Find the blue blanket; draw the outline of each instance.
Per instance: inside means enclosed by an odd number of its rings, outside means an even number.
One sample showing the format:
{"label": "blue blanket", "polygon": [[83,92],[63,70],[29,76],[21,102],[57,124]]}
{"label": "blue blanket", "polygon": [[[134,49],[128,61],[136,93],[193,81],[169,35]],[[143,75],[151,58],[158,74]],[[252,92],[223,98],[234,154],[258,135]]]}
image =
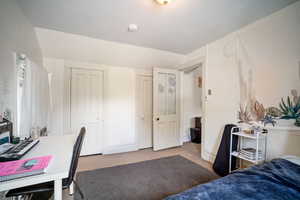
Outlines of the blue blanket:
{"label": "blue blanket", "polygon": [[275,159],[270,162],[260,165],[253,166],[247,169],[234,171],[233,173],[227,176],[208,183],[200,185],[176,195],[165,198],[168,200],[300,200],[300,166],[283,159]]}

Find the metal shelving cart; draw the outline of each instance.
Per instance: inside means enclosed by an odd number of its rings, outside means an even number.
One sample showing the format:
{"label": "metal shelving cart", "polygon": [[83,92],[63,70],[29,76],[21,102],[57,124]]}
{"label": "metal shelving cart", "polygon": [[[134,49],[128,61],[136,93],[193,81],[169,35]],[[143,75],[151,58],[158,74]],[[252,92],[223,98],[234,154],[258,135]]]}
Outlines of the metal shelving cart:
{"label": "metal shelving cart", "polygon": [[[245,160],[249,162],[254,164],[258,164],[263,162],[266,160],[267,146],[267,133],[257,132],[253,134],[244,133],[241,127],[234,127],[231,129],[230,144],[230,150],[229,167],[229,171],[231,174],[232,168],[232,155],[240,160],[240,168],[242,164],[242,160]],[[255,149],[255,154],[254,159],[250,159],[250,158],[242,154],[241,152],[244,148],[248,148],[250,147],[254,149]],[[232,141],[233,135],[239,136],[238,137],[238,143],[237,150],[232,151]],[[250,143],[249,140],[253,140]],[[246,141],[244,140],[248,140],[248,142]]]}

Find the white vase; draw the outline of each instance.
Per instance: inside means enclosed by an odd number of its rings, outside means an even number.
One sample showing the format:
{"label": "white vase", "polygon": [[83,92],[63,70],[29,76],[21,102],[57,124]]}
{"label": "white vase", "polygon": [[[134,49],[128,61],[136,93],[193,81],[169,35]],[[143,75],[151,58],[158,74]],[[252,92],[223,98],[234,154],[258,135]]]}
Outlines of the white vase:
{"label": "white vase", "polygon": [[281,127],[285,127],[294,126],[295,122],[295,119],[281,119],[277,120],[277,126]]}

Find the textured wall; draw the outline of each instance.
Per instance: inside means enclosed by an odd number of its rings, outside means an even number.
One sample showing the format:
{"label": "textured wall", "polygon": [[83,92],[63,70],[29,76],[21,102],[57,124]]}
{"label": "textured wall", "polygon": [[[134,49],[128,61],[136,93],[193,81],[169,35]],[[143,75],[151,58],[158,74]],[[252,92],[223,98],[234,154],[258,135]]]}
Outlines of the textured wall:
{"label": "textured wall", "polygon": [[32,26],[24,16],[17,4],[15,0],[2,0],[0,3],[0,107],[1,111],[8,108],[12,111],[13,118],[15,118],[16,100],[16,70],[14,58],[14,52],[22,53],[26,54],[29,59],[35,62],[38,66],[42,66],[42,57],[39,45],[36,36],[35,32]]}

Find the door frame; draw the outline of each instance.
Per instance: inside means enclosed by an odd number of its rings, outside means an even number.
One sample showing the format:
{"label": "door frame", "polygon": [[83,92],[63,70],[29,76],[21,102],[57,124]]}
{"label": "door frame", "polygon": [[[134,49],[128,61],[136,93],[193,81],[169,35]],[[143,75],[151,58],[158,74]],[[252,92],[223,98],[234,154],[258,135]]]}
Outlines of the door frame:
{"label": "door frame", "polygon": [[[181,69],[189,67],[193,65],[200,64],[201,64],[202,70],[202,113],[201,120],[202,125],[201,130],[201,156],[203,158],[205,158],[206,151],[205,150],[205,145],[204,140],[205,142],[206,122],[206,110],[207,94],[206,81],[207,83],[206,68],[206,56],[201,56],[199,57],[189,61],[183,65],[182,64]],[[181,107],[181,112],[180,123],[181,127],[180,132],[181,130],[181,134],[182,144],[184,141],[184,137],[183,139],[184,131],[183,129],[184,125],[184,117],[182,113],[184,112],[184,110],[183,101],[182,100],[180,105]],[[182,85],[183,77],[183,73],[185,72],[180,72],[181,83]],[[181,86],[181,99],[183,99],[183,89]]]}
{"label": "door frame", "polygon": [[[136,145],[138,149],[139,150],[140,150],[139,145],[140,145],[139,142],[138,123],[138,102],[137,104],[139,97],[139,93],[138,81],[139,77],[143,76],[146,77],[151,77],[153,83],[153,74],[151,73],[143,73],[139,72],[141,73],[136,73],[135,78],[135,119],[134,121],[136,122],[134,127],[135,131],[135,137]],[[151,116],[152,128],[153,126],[153,108],[152,110],[152,118]],[[153,127],[152,129],[152,139],[153,137]],[[149,148],[153,148],[153,140],[152,142],[152,147]],[[152,94],[153,92],[153,86],[152,88]],[[152,99],[152,105],[153,103],[153,97]]]}

